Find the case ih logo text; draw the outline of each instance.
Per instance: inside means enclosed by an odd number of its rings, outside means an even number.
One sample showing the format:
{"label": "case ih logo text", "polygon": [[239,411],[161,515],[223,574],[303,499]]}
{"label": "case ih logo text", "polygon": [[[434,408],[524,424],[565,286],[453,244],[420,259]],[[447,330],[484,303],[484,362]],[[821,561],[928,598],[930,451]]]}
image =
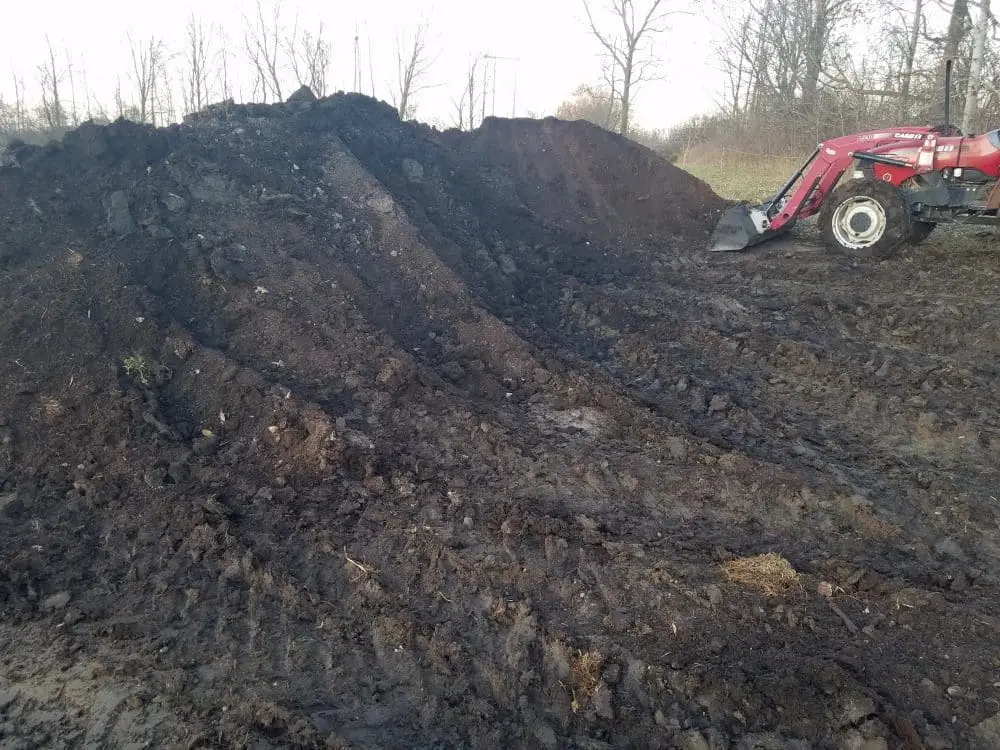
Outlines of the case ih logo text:
{"label": "case ih logo text", "polygon": [[899,139],[922,139],[925,137],[924,134],[916,133],[912,133],[898,132],[893,134],[893,137]]}

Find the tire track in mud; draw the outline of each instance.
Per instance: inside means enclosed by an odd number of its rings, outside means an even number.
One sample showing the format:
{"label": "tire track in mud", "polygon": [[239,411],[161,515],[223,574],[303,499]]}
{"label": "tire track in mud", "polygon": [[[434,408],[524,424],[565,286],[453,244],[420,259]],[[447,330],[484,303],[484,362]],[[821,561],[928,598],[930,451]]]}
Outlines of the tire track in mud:
{"label": "tire track in mud", "polygon": [[[735,309],[743,308],[742,321],[713,324],[710,317],[698,316],[697,288],[668,286],[668,296],[690,298],[688,305],[660,304],[663,314],[657,318],[651,300],[665,298],[652,292],[644,297],[642,290],[591,290],[589,309],[617,307],[608,317],[631,336],[620,344],[621,358],[600,364],[631,392],[696,433],[752,455],[789,466],[807,463],[826,473],[842,471],[840,481],[879,497],[880,504],[912,523],[935,508],[932,500],[919,490],[912,499],[887,496],[895,481],[885,475],[887,466],[925,487],[945,480],[958,456],[932,455],[909,449],[912,440],[935,441],[924,424],[933,429],[934,412],[940,411],[954,419],[965,433],[983,427],[984,410],[994,411],[988,398],[980,396],[956,415],[957,405],[926,389],[927,377],[943,371],[915,351],[887,352],[856,336],[845,338],[840,331],[764,329],[756,320],[752,299],[736,303],[738,290],[729,290]],[[747,410],[756,426],[747,431],[734,430],[730,418],[698,419],[672,386],[673,393],[665,392],[667,382],[682,383],[686,393],[697,384],[709,392],[699,398],[701,413],[713,392],[720,393],[734,406]],[[965,456],[979,456],[981,470],[966,471],[958,488],[973,504],[987,501],[996,478],[988,442],[968,441]],[[883,415],[877,401],[872,403],[870,416],[843,406],[858,403],[857,388],[872,394],[884,392],[887,379],[892,393],[915,393],[916,404],[905,404],[897,395],[894,413]],[[774,409],[791,395],[771,386],[789,384],[807,387],[814,398],[797,413]],[[723,292],[727,285],[707,273],[705,286]],[[620,361],[639,348],[646,356],[636,364]],[[892,377],[892,371],[914,372],[908,383]],[[977,380],[988,393],[996,388],[985,379]],[[684,364],[678,369],[663,366],[672,359]],[[778,434],[786,435],[783,446],[773,444]],[[636,388],[634,383],[644,381],[655,388]],[[641,319],[633,312],[636,305],[641,306]],[[802,307],[792,298],[789,308]],[[957,432],[949,442],[960,444]],[[948,441],[947,433],[937,441]]]}

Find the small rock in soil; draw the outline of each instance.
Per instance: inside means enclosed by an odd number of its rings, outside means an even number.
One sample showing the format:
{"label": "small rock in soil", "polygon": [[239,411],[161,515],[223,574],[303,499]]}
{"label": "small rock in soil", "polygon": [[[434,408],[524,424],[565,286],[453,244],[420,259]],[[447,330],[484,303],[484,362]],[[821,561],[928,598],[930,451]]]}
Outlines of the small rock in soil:
{"label": "small rock in soil", "polygon": [[745,735],[737,746],[737,750],[788,750],[788,743],[775,733],[756,733]]}
{"label": "small rock in soil", "polygon": [[596,690],[593,697],[596,713],[601,718],[610,720],[614,718],[614,713],[612,705],[612,693],[608,685],[600,684]]}
{"label": "small rock in soil", "polygon": [[721,589],[718,585],[712,584],[706,587],[706,595],[709,602],[712,606],[717,606],[723,602],[723,593]]}
{"label": "small rock in soil", "polygon": [[859,694],[849,695],[843,699],[842,710],[838,722],[840,727],[856,725],[865,718],[874,714],[876,710],[875,705],[871,698]]}
{"label": "small rock in soil", "polygon": [[195,199],[209,204],[222,205],[233,203],[235,199],[235,195],[227,181],[220,176],[211,174],[202,176],[200,181],[191,187],[191,194]]}
{"label": "small rock in soil", "polygon": [[684,460],[687,455],[687,447],[685,441],[680,437],[670,437],[667,441],[667,445],[672,458],[679,461]]}
{"label": "small rock in soil", "polygon": [[540,723],[534,728],[534,735],[542,747],[551,750],[558,747],[557,737],[552,727],[546,724]]}
{"label": "small rock in soil", "polygon": [[406,157],[402,161],[402,172],[405,178],[412,183],[418,183],[422,181],[424,177],[424,169],[422,164],[414,159]]}
{"label": "small rock in soil", "polygon": [[159,240],[164,240],[173,238],[175,236],[172,230],[161,225],[151,225],[147,231],[151,238]]}
{"label": "small rock in soil", "polygon": [[934,551],[938,556],[951,558],[961,560],[965,560],[966,556],[960,545],[953,538],[947,537],[937,541],[934,545]]}
{"label": "small rock in soil", "polygon": [[924,738],[924,743],[926,750],[952,750],[954,744],[939,731],[931,729]]}
{"label": "small rock in soil", "polygon": [[995,750],[1000,747],[1000,713],[999,713],[981,722],[974,727],[970,739],[970,750]]}
{"label": "small rock in soil", "polygon": [[112,232],[120,236],[125,236],[130,234],[134,231],[136,226],[130,211],[128,194],[123,191],[117,191],[111,194],[108,203],[107,223]]}
{"label": "small rock in soil", "polygon": [[688,730],[681,735],[677,743],[678,750],[712,750],[708,741],[702,733],[696,730]]}
{"label": "small rock in soil", "polygon": [[184,209],[187,205],[187,200],[181,196],[171,193],[167,193],[162,200],[165,207],[172,213],[178,212]]}
{"label": "small rock in soil", "polygon": [[706,405],[704,392],[700,389],[695,389],[691,392],[690,403],[690,409],[695,412],[704,412]]}
{"label": "small rock in soil", "polygon": [[465,377],[465,370],[458,362],[454,361],[445,362],[441,367],[441,372],[442,376],[452,381],[458,381]]}
{"label": "small rock in soil", "polygon": [[71,596],[69,592],[60,592],[44,599],[41,603],[41,608],[46,611],[54,611],[63,608],[69,603]]}
{"label": "small rock in soil", "polygon": [[709,405],[709,413],[723,412],[727,410],[731,401],[728,396],[723,394],[717,394],[713,396]]}

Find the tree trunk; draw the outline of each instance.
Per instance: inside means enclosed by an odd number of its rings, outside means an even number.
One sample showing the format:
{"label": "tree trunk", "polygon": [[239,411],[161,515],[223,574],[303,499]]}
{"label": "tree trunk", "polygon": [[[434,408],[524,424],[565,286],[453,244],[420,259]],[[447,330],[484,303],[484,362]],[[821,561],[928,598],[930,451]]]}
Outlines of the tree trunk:
{"label": "tree trunk", "polygon": [[607,111],[605,125],[606,129],[610,130],[615,129],[616,124],[614,120],[617,92],[617,81],[616,79],[617,67],[612,61],[610,84],[610,92],[608,98]]}
{"label": "tree trunk", "polygon": [[802,83],[803,101],[807,106],[813,105],[816,99],[819,79],[829,34],[828,27],[827,0],[814,0],[812,17],[808,35],[807,42],[804,78]]}
{"label": "tree trunk", "polygon": [[915,5],[913,22],[910,31],[910,35],[906,52],[907,53],[900,92],[899,107],[900,124],[905,126],[910,115],[910,96],[912,81],[923,11],[923,0],[916,0]]}
{"label": "tree trunk", "polygon": [[982,66],[990,20],[990,0],[980,0],[980,14],[975,30],[974,45],[969,74],[961,128],[964,133],[970,132],[978,112],[978,92],[981,84]]}
{"label": "tree trunk", "polygon": [[630,48],[627,53],[623,73],[621,100],[621,108],[619,133],[624,136],[629,135],[631,99],[631,88],[634,66],[634,49]]}
{"label": "tree trunk", "polygon": [[954,0],[952,11],[949,23],[944,51],[944,56],[937,76],[935,89],[938,94],[939,101],[932,109],[936,120],[943,120],[944,113],[943,100],[944,95],[945,67],[947,59],[955,60],[958,56],[961,42],[967,30],[967,24],[969,13],[968,0]]}

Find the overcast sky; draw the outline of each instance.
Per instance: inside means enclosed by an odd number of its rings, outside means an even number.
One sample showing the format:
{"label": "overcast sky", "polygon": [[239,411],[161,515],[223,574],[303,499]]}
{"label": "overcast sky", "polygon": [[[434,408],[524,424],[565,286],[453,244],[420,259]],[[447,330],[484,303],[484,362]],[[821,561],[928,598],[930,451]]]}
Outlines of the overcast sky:
{"label": "overcast sky", "polygon": [[[451,125],[454,107],[451,100],[459,95],[470,55],[483,52],[516,60],[497,62],[496,114],[509,117],[516,99],[516,115],[550,115],[578,84],[599,80],[598,46],[586,27],[582,0],[281,0],[283,19],[291,26],[298,11],[300,26],[322,22],[334,46],[333,89],[351,89],[354,73],[353,33],[358,26],[365,58],[365,93],[370,93],[367,57],[369,38],[372,43],[376,97],[390,101],[389,88],[394,78],[396,34],[410,30],[425,16],[429,21],[438,55],[431,77],[438,86],[419,95],[417,117],[426,122]],[[256,3],[231,0],[173,0],[164,3],[128,0],[57,0],[35,3],[21,1],[5,6],[0,27],[0,92],[10,99],[12,72],[17,71],[30,89],[37,88],[37,65],[44,58],[46,33],[62,56],[69,50],[78,72],[74,79],[78,100],[82,100],[82,69],[86,68],[87,84],[94,96],[110,105],[116,77],[121,75],[123,89],[130,87],[127,33],[139,39],[154,34],[164,39],[172,52],[182,51],[185,25],[192,11],[207,25],[226,28],[234,64],[242,65],[243,14],[254,15]],[[673,20],[674,31],[657,39],[658,52],[665,60],[662,82],[644,84],[636,100],[636,117],[644,127],[665,128],[713,108],[722,83],[712,52],[713,26],[704,17],[678,17]],[[267,9],[275,0],[263,0]]]}

